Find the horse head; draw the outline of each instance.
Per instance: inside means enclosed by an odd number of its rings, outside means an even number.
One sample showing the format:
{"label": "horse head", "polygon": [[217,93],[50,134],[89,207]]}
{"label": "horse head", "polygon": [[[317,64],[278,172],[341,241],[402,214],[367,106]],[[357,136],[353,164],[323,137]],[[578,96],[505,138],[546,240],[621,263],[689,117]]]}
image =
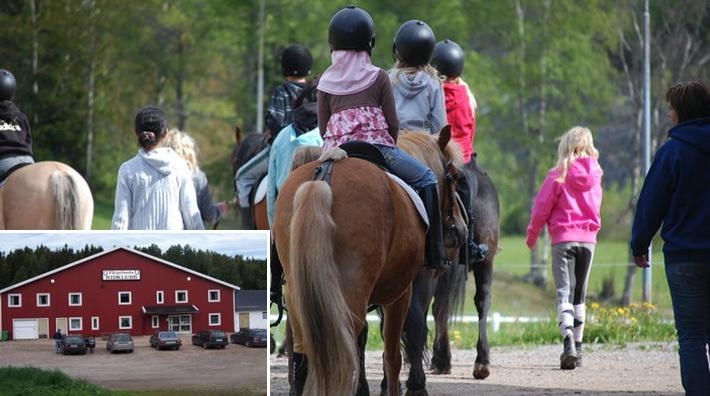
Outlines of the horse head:
{"label": "horse head", "polygon": [[428,133],[407,131],[401,132],[397,143],[400,148],[420,161],[431,169],[437,177],[444,234],[444,241],[450,258],[466,240],[468,230],[465,210],[461,207],[460,200],[456,191],[457,183],[460,177],[459,170],[463,165],[462,156],[459,148],[451,138],[450,126],[446,125],[438,134],[433,135]]}

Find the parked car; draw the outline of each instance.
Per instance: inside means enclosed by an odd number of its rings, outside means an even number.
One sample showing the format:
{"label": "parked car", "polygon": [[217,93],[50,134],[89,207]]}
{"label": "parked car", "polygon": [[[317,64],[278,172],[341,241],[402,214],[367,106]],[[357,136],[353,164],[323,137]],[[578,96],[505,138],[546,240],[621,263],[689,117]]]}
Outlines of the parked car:
{"label": "parked car", "polygon": [[192,344],[195,345],[201,346],[206,349],[209,348],[225,348],[229,341],[227,335],[224,331],[220,330],[203,330],[199,331],[192,336]]}
{"label": "parked car", "polygon": [[173,349],[178,350],[182,343],[176,332],[172,331],[157,331],[149,338],[150,346],[158,350],[167,349]]}
{"label": "parked car", "polygon": [[86,346],[84,341],[84,337],[80,335],[66,335],[62,338],[61,347],[61,351],[63,355],[72,354],[86,354]]}
{"label": "parked car", "polygon": [[267,347],[267,333],[265,329],[241,329],[238,333],[233,333],[230,337],[230,341],[235,344],[240,344],[244,345],[248,347]]}
{"label": "parked car", "polygon": [[107,342],[106,349],[111,353],[119,351],[125,351],[131,353],[134,349],[134,345],[132,337],[126,333],[113,333],[109,335]]}

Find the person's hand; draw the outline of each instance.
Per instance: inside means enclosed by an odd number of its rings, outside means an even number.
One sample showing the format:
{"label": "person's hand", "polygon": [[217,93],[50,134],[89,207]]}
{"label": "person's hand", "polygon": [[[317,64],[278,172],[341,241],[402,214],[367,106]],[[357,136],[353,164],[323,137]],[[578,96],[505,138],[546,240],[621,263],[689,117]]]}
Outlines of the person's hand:
{"label": "person's hand", "polygon": [[646,254],[645,254],[637,256],[633,256],[634,263],[637,267],[642,268],[647,268],[650,266],[648,258]]}
{"label": "person's hand", "polygon": [[220,212],[220,215],[223,216],[226,214],[229,208],[227,202],[225,201],[221,201],[216,204]]}
{"label": "person's hand", "polygon": [[529,235],[526,239],[526,244],[529,249],[531,249],[535,246],[536,242],[536,238],[531,238]]}

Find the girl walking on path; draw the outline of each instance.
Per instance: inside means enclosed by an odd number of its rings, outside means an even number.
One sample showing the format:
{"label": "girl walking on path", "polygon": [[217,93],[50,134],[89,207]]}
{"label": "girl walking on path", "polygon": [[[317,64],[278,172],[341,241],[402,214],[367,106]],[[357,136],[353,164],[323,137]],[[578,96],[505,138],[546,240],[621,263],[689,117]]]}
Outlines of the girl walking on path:
{"label": "girl walking on path", "polygon": [[593,143],[592,133],[588,128],[576,126],[570,129],[562,136],[558,148],[558,161],[556,166],[549,171],[535,199],[527,232],[526,244],[530,248],[534,247],[542,227],[547,225],[551,239],[552,251],[552,270],[556,287],[556,301],[560,333],[563,339],[563,352],[560,358],[560,368],[566,370],[581,366],[581,356],[586,309],[585,300],[589,275],[596,243],[596,237],[601,225],[600,211],[602,199],[601,181],[603,172],[598,162],[599,154]]}

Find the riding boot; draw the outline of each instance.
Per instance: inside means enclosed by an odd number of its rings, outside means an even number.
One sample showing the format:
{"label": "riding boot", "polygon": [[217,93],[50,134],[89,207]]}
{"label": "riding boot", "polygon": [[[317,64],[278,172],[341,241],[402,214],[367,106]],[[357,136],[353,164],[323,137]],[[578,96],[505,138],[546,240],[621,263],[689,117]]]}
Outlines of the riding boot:
{"label": "riding boot", "polygon": [[468,233],[466,243],[461,247],[459,257],[459,264],[471,266],[484,260],[488,250],[488,246],[484,244],[477,245],[474,241],[474,227],[473,204],[470,185],[468,179],[468,174],[464,173],[459,179],[456,189],[462,202],[468,218],[468,225],[467,223]]}
{"label": "riding boot", "polygon": [[303,395],[305,385],[307,376],[307,357],[303,354],[294,352],[292,357],[293,361],[293,387],[288,395],[293,396],[299,396]]}
{"label": "riding boot", "polygon": [[438,192],[436,184],[432,184],[423,188],[419,191],[419,195],[423,202],[429,221],[429,227],[426,235],[425,248],[425,260],[424,267],[431,269],[447,269],[450,264],[446,254],[442,226]]}
{"label": "riding boot", "polygon": [[270,267],[271,274],[270,291],[270,301],[280,307],[283,304],[282,299],[283,271],[277,252],[275,248],[275,245],[272,240],[271,254]]}
{"label": "riding boot", "polygon": [[239,212],[241,220],[241,230],[254,230],[254,223],[251,206],[246,208],[239,206]]}

